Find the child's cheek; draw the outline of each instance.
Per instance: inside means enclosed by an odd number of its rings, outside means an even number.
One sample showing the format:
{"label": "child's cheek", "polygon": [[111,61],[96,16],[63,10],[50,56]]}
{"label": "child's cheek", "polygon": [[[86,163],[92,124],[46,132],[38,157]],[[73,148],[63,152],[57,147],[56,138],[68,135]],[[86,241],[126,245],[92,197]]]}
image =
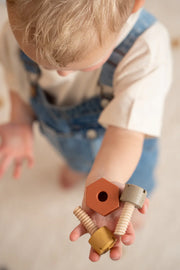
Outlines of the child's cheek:
{"label": "child's cheek", "polygon": [[63,76],[63,77],[67,76],[75,71],[70,70],[66,71],[59,71],[57,70],[58,75]]}

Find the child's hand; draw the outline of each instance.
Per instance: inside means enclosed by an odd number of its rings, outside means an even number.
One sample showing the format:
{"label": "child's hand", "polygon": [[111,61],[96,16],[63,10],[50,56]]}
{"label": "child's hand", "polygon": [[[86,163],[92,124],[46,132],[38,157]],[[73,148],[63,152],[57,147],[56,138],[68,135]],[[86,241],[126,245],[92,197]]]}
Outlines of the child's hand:
{"label": "child's hand", "polygon": [[[83,208],[95,222],[98,226],[99,227],[105,226],[109,228],[112,232],[114,232],[116,224],[117,224],[119,217],[121,213],[121,207],[105,217],[91,210],[87,210],[87,208],[84,204],[82,208]],[[122,252],[122,243],[125,245],[130,245],[134,242],[135,236],[135,232],[132,223],[130,223],[127,230],[125,235],[123,235],[120,240],[119,238],[115,245],[110,251],[110,256],[112,260],[117,260],[121,258]],[[79,237],[83,235],[87,232],[84,227],[80,224],[71,232],[70,236],[70,240],[72,241],[76,241]],[[91,248],[90,252],[89,259],[94,262],[98,261],[100,259],[100,255],[99,255]],[[149,204],[149,200],[147,198],[142,208],[138,210],[141,212],[139,213],[145,214],[147,210]]]}
{"label": "child's hand", "polygon": [[33,145],[33,139],[32,126],[28,124],[7,123],[7,124],[0,125],[0,141],[1,139],[0,148],[0,179],[13,161],[14,165],[14,170],[13,174],[14,178],[19,178],[21,173],[23,161],[27,160],[29,168],[30,167],[32,167],[34,162]]}

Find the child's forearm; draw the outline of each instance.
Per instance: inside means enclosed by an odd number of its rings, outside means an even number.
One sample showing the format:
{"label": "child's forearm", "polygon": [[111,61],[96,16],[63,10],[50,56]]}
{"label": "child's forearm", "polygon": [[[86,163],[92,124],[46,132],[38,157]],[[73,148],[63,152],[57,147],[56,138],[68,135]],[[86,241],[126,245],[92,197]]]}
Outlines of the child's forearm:
{"label": "child's forearm", "polygon": [[13,91],[10,91],[11,109],[11,122],[21,124],[27,124],[32,125],[33,122],[35,118],[34,114],[31,107],[22,100],[18,94]]}
{"label": "child's forearm", "polygon": [[97,180],[98,178],[103,177],[112,182],[115,182],[123,184],[127,182],[133,173],[137,165],[141,155],[142,151],[144,138],[144,134],[137,132],[124,129],[113,126],[109,126],[107,130],[104,137],[101,147],[94,162],[93,166],[87,178],[86,186],[93,182]]}

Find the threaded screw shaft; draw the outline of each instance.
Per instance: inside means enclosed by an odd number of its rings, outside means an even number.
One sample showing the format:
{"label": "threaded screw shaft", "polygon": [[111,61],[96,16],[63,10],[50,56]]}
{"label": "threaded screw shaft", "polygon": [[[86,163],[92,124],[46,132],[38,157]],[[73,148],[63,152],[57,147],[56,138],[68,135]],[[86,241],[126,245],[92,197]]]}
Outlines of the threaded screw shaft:
{"label": "threaded screw shaft", "polygon": [[91,236],[94,232],[98,230],[98,227],[97,226],[86,212],[79,206],[73,211],[74,214],[79,220],[85,228],[89,234],[90,232]]}
{"label": "threaded screw shaft", "polygon": [[125,234],[130,221],[135,207],[135,205],[131,203],[127,202],[125,202],[124,207],[123,207],[121,215],[116,226],[114,234],[117,235],[121,236]]}

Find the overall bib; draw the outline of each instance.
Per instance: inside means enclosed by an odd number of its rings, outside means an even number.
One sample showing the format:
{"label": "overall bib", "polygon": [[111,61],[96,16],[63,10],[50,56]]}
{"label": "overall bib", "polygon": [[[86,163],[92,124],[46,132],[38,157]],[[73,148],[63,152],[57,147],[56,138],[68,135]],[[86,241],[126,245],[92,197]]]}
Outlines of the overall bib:
{"label": "overall bib", "polygon": [[[75,170],[88,173],[90,170],[96,155],[101,145],[105,130],[98,122],[99,116],[104,108],[104,104],[112,99],[113,95],[109,94],[109,95],[101,93],[101,94],[90,99],[86,100],[75,106],[58,106],[54,104],[52,96],[43,89],[42,89],[38,83],[38,79],[41,75],[41,72],[37,64],[30,59],[20,50],[20,56],[27,72],[37,75],[37,80],[30,82],[34,92],[31,98],[31,104],[38,120],[41,131],[55,148],[63,156],[70,167]],[[116,47],[107,61],[103,66],[99,81],[100,85],[106,85],[112,87],[113,78],[114,72],[117,66],[133,45],[139,36],[156,22],[156,18],[143,9],[140,14],[139,18],[131,31],[125,39]],[[151,139],[145,139],[141,158],[135,171],[127,183],[129,183],[138,185],[147,190],[150,196],[155,184],[154,173],[154,169],[157,161],[158,151],[157,139],[153,138]]]}

